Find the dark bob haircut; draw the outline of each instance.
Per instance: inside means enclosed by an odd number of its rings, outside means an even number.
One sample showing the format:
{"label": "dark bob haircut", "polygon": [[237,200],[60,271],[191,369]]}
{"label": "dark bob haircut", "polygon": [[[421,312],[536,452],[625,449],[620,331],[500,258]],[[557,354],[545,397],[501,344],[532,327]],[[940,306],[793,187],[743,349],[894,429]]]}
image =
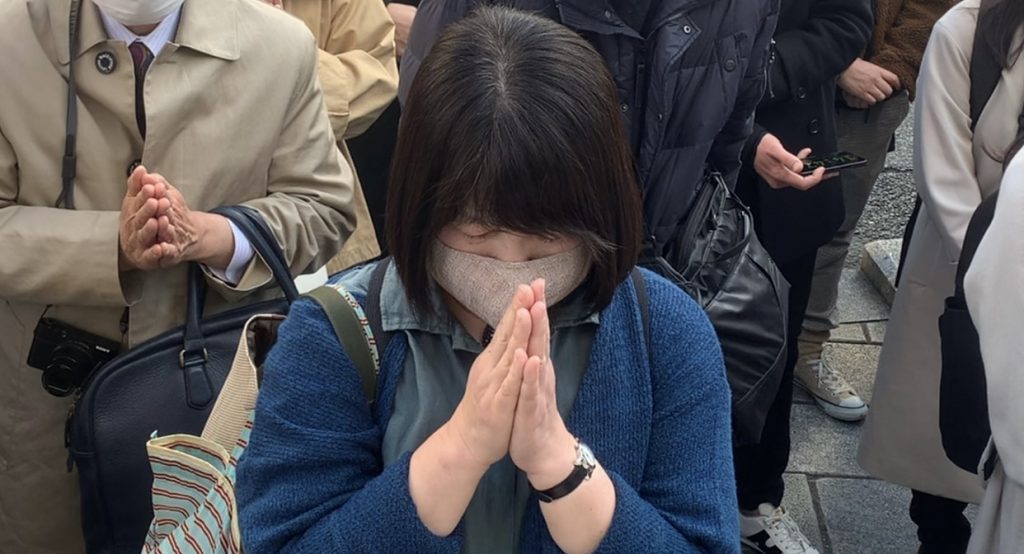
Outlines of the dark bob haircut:
{"label": "dark bob haircut", "polygon": [[544,236],[567,235],[579,237],[592,257],[592,271],[584,286],[596,309],[603,309],[637,262],[643,236],[640,194],[614,85],[601,57],[583,38],[559,24],[544,18],[508,8],[481,8],[449,27],[423,62],[413,82],[403,111],[390,177],[385,238],[408,296],[416,308],[426,307],[430,280],[427,266],[431,243],[447,224],[470,222],[516,233]]}

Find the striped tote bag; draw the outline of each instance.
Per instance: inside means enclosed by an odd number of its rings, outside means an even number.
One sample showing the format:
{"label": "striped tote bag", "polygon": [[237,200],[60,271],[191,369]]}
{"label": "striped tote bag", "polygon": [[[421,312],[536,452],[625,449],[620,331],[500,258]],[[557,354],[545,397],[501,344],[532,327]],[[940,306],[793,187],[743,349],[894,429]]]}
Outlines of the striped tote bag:
{"label": "striped tote bag", "polygon": [[154,519],[147,535],[144,552],[167,554],[190,553],[201,554],[234,554],[242,552],[234,491],[235,469],[239,457],[245,449],[252,426],[250,417],[230,454],[220,445],[205,438],[186,435],[174,435],[151,439],[147,446],[154,479],[153,490]]}
{"label": "striped tote bag", "polygon": [[[256,315],[246,323],[232,367],[201,436],[179,434],[152,438],[146,443],[153,475],[152,497],[154,514],[143,549],[143,554],[237,554],[243,552],[235,493],[236,467],[248,444],[262,369],[260,365],[276,338],[277,329],[284,317],[277,315]],[[360,371],[370,402],[374,396],[379,359],[370,325],[361,307],[351,294],[339,286],[327,285],[314,290],[306,295],[321,305],[328,317],[340,342]]]}

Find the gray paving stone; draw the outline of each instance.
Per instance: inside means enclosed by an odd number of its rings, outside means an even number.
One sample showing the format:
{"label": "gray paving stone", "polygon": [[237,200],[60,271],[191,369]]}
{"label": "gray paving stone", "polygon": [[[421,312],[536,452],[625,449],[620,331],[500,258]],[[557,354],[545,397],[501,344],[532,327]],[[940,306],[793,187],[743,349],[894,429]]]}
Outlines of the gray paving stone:
{"label": "gray paving stone", "polygon": [[830,340],[834,342],[857,343],[864,343],[869,340],[865,333],[862,324],[858,323],[851,323],[849,324],[842,324],[831,332]]}
{"label": "gray paving stone", "polygon": [[918,547],[914,526],[907,513],[911,494],[908,489],[880,481],[864,479],[821,478],[812,481],[812,486],[816,488],[825,521],[825,525],[834,554],[854,554],[875,553],[912,554]]}
{"label": "gray paving stone", "polygon": [[856,323],[870,321],[879,321],[888,319],[889,306],[860,271],[855,269],[843,270],[840,285],[836,316],[839,323]]}
{"label": "gray paving stone", "polygon": [[872,397],[874,381],[877,368],[880,347],[875,345],[828,343],[825,348],[824,354],[826,362],[841,373],[865,401],[870,403]]}
{"label": "gray paving stone", "polygon": [[902,239],[889,239],[871,242],[865,246],[861,263],[861,271],[881,295],[890,306],[895,294],[895,282],[899,264]]}
{"label": "gray paving stone", "polygon": [[883,321],[881,322],[871,322],[866,324],[870,343],[875,344],[883,344],[887,327],[887,322]]}
{"label": "gray paving stone", "polygon": [[833,476],[867,476],[856,463],[856,454],[862,426],[833,420],[815,406],[796,404],[792,407],[791,428],[792,449],[788,471],[807,474],[812,477],[816,475]]}
{"label": "gray paving stone", "polygon": [[809,485],[806,476],[799,474],[788,473],[783,476],[785,484],[785,496],[783,500],[784,507],[811,542],[817,548],[822,549],[821,527],[814,507]]}
{"label": "gray paving stone", "polygon": [[913,177],[910,172],[887,172],[881,174],[875,184],[866,206],[852,237],[850,248],[844,267],[857,267],[864,245],[874,241],[902,237],[908,219],[912,211],[916,194]]}

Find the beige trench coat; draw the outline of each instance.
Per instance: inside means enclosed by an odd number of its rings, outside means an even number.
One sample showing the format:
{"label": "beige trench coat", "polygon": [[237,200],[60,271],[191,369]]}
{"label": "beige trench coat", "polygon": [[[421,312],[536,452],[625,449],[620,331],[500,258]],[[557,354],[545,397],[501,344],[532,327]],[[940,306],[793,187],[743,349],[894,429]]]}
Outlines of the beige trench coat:
{"label": "beige trench coat", "polygon": [[981,199],[999,188],[1004,154],[1017,133],[1017,116],[1024,105],[1024,64],[1020,63],[1004,74],[982,114],[973,135],[969,128],[969,67],[979,0],[967,0],[957,5],[936,23],[924,57],[918,82],[914,155],[915,179],[923,204],[908,251],[902,281],[896,295],[880,357],[871,411],[866,422],[859,453],[859,463],[868,473],[885,480],[931,494],[976,503],[983,494],[977,476],[957,468],[946,457],[941,445],[938,422],[940,347],[937,323],[947,297],[952,294],[957,263],[968,222]]}
{"label": "beige trench coat", "polygon": [[[347,159],[348,153],[343,141],[362,134],[395,98],[398,80],[394,41],[394,24],[381,0],[283,0],[283,9],[304,22],[312,32],[318,46],[320,81],[334,133]],[[328,272],[333,273],[376,257],[381,253],[361,186],[356,188],[354,206],[357,221],[356,228],[342,250],[328,265]]]}
{"label": "beige trench coat", "polygon": [[[0,553],[74,553],[80,550],[76,475],[66,472],[63,427],[71,400],[52,397],[40,388],[40,372],[25,365],[35,326],[46,305],[53,306],[46,315],[131,346],[183,322],[186,267],[149,272],[118,273],[118,220],[129,164],[138,159],[180,189],[194,210],[242,202],[258,210],[274,231],[295,275],[322,267],[351,233],[354,175],[337,150],[317,78],[317,49],[309,32],[300,22],[277,9],[251,0],[185,0],[176,38],[154,59],[143,84],[149,134],[143,144],[135,121],[133,67],[126,44],[108,40],[97,10],[89,0],[82,5],[78,54],[74,60],[78,85],[78,153],[75,212],[52,208],[61,190],[61,159],[64,145],[69,0],[7,0],[0,2],[0,50],[12,53],[0,60],[0,273]],[[271,294],[254,291],[270,281],[269,269],[256,257],[235,288],[212,279],[207,313]],[[104,52],[118,61],[109,75],[98,70],[97,57]],[[130,323],[123,337],[118,325],[127,306]]]}

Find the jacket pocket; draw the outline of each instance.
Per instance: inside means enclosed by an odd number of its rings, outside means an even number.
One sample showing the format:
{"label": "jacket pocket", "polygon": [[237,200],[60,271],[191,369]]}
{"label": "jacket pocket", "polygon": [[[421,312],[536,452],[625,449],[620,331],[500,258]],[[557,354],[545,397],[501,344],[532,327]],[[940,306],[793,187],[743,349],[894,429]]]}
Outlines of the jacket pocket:
{"label": "jacket pocket", "polygon": [[750,60],[748,53],[744,53],[744,44],[748,39],[744,33],[737,33],[717,40],[715,48],[722,89],[723,98],[734,100],[725,102],[722,106],[730,113],[731,109],[738,94]]}

